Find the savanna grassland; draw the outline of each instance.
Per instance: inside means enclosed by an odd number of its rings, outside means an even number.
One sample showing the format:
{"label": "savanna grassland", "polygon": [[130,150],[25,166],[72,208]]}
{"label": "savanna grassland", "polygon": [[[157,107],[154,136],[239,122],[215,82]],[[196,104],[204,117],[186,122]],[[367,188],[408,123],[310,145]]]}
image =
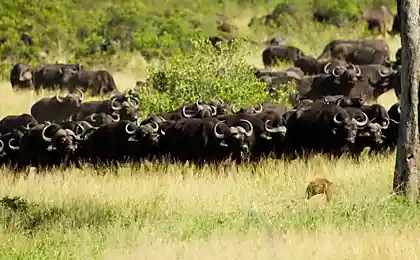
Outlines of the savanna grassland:
{"label": "savanna grassland", "polygon": [[[420,237],[419,206],[410,204],[400,198],[390,197],[395,159],[395,153],[374,157],[365,155],[358,161],[346,158],[331,161],[318,156],[306,162],[299,160],[287,163],[280,160],[264,159],[256,165],[232,165],[228,163],[200,168],[190,165],[155,163],[122,166],[118,171],[103,168],[99,174],[87,165],[84,169],[56,169],[50,172],[24,177],[12,174],[5,168],[0,170],[0,253],[0,259],[251,259],[420,259]],[[215,35],[217,15],[223,14],[238,28],[235,35],[249,38],[258,43],[274,36],[286,36],[288,44],[294,45],[311,55],[317,56],[329,40],[338,39],[378,38],[382,37],[366,31],[363,24],[349,22],[342,28],[309,22],[307,9],[325,5],[329,8],[351,12],[358,12],[353,8],[385,3],[395,11],[394,1],[302,1],[297,7],[303,23],[298,26],[290,20],[278,29],[265,26],[247,27],[249,19],[272,11],[276,3],[269,1],[215,1],[213,5],[206,1],[165,0],[157,6],[155,1],[125,1],[118,5],[110,1],[75,1],[65,0],[25,5],[20,1],[6,1],[0,9],[3,18],[0,29],[14,39],[12,28],[32,31],[36,42],[48,42],[50,50],[47,60],[39,60],[27,54],[35,50],[22,49],[10,51],[8,45],[1,47],[0,54],[10,53],[2,63],[3,81],[0,85],[0,115],[28,113],[32,104],[42,96],[50,96],[55,93],[45,92],[39,96],[31,92],[13,92],[7,79],[11,64],[17,61],[26,61],[32,63],[81,61],[92,68],[104,68],[111,71],[120,90],[134,87],[137,80],[165,71],[172,81],[183,87],[166,93],[147,96],[142,100],[144,117],[149,113],[171,108],[199,97],[210,97],[211,93],[201,96],[194,91],[207,80],[222,85],[229,85],[232,91],[220,88],[221,96],[228,101],[240,97],[239,103],[256,102],[264,98],[259,91],[243,90],[233,85],[250,83],[260,88],[243,70],[242,62],[226,63],[235,73],[227,75],[227,80],[211,78],[219,61],[201,50],[202,59],[195,61],[181,43],[190,37]],[[333,201],[326,204],[322,194],[306,201],[305,186],[316,176],[325,176],[338,186]],[[98,54],[92,46],[99,42],[102,31],[123,41],[128,24],[138,30],[133,34],[130,42],[117,48],[110,54]],[[262,44],[244,43],[240,55],[247,64],[261,67]],[[396,101],[395,94],[389,91],[378,100],[388,107]],[[400,39],[387,36],[393,60],[396,49],[400,46]],[[191,80],[174,78],[175,72],[189,72]],[[195,29],[190,23],[191,19],[200,23]],[[17,8],[23,8],[23,12],[12,15]],[[235,54],[226,58],[234,60],[239,57]],[[164,16],[166,10],[171,10],[170,15]],[[24,16],[29,12],[33,12],[33,16]],[[55,20],[47,26],[43,23]],[[7,200],[15,196],[17,201]],[[45,48],[40,45],[33,48]]]}

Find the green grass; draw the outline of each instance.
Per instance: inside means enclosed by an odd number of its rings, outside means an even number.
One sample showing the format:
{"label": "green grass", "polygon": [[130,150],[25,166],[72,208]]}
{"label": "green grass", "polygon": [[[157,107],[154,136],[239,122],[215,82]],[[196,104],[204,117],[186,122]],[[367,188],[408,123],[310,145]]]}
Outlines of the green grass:
{"label": "green grass", "polygon": [[[144,165],[136,167],[125,166],[118,171],[118,176],[109,171],[102,177],[95,176],[89,168],[83,170],[69,169],[63,172],[15,179],[4,169],[1,173],[0,184],[2,188],[0,196],[19,196],[29,202],[25,209],[14,211],[4,206],[0,207],[0,224],[0,259],[116,259],[172,259],[225,258],[264,259],[270,254],[297,259],[314,256],[318,258],[343,259],[351,258],[362,259],[392,259],[396,255],[412,258],[419,252],[415,249],[420,208],[401,199],[390,197],[394,160],[394,154],[388,156],[364,158],[361,163],[344,158],[334,161],[329,161],[321,157],[316,157],[308,163],[297,161],[287,164],[281,161],[265,160],[256,165],[195,168],[190,166],[157,164]],[[325,176],[337,184],[337,193],[332,203],[326,204],[321,195],[306,201],[304,190],[307,183],[316,176]],[[399,246],[404,246],[408,251],[403,251]]]}

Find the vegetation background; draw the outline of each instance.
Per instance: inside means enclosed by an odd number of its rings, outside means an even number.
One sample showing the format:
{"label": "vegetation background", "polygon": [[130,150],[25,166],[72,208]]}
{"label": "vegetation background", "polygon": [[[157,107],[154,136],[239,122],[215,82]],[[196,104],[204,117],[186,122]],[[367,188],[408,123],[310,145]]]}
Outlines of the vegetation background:
{"label": "vegetation background", "polygon": [[[93,169],[58,169],[41,175],[15,176],[5,168],[0,170],[0,245],[0,259],[324,259],[420,259],[418,221],[419,207],[390,196],[395,154],[374,157],[365,156],[359,161],[343,158],[331,161],[319,156],[307,162],[298,160],[291,163],[264,158],[256,165],[231,165],[209,166],[199,169],[189,165],[158,163],[122,166],[117,172],[104,168],[99,177]],[[49,62],[81,62],[91,69],[107,69],[113,74],[120,89],[134,88],[138,80],[149,79],[154,89],[141,88],[143,115],[167,110],[197,99],[220,98],[239,105],[248,105],[267,100],[284,103],[293,92],[293,87],[285,88],[279,97],[271,97],[263,85],[252,76],[251,66],[262,66],[261,55],[265,40],[277,36],[286,38],[286,43],[300,48],[307,54],[318,56],[331,39],[382,38],[377,34],[367,31],[364,23],[351,21],[352,17],[359,15],[360,9],[385,4],[395,13],[395,2],[390,0],[317,0],[289,1],[225,0],[211,1],[163,0],[159,1],[135,0],[116,1],[104,0],[81,1],[77,0],[36,1],[28,0],[3,0],[0,6],[0,35],[9,38],[0,48],[0,74],[4,81],[0,85],[1,90],[0,115],[28,113],[31,105],[42,96],[50,96],[54,93],[12,92],[8,78],[12,65],[17,62],[27,62],[33,66]],[[319,196],[306,201],[304,190],[307,183],[316,176],[325,176],[337,184],[337,195],[332,203],[326,205]],[[226,18],[232,26],[231,36],[243,39],[231,46],[222,45],[219,53],[203,42],[203,38],[219,35],[216,22]],[[250,19],[271,13],[278,4],[296,8],[296,18],[285,14],[272,24],[248,26]],[[326,11],[345,21],[343,28],[311,22],[311,11],[315,9]],[[21,33],[29,33],[36,44],[27,48],[19,39]],[[397,101],[392,91],[380,98],[379,102],[388,106]],[[393,58],[401,39],[387,36]],[[112,45],[106,53],[99,49],[105,36]],[[39,58],[40,51],[48,53],[47,58]],[[291,64],[281,64],[283,69]]]}

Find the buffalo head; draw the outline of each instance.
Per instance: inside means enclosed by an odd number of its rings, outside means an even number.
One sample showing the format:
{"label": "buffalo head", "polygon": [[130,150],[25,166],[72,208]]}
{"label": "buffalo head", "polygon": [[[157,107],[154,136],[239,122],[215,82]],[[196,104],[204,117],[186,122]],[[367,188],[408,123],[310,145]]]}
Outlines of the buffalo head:
{"label": "buffalo head", "polygon": [[[138,111],[138,107],[132,103],[127,101],[121,101],[123,102],[118,101],[116,97],[115,97],[111,99],[110,103],[112,111],[117,112],[118,115],[119,113],[120,118],[118,119],[123,120],[135,121],[139,118]],[[115,116],[117,114],[113,113],[111,113]]]}
{"label": "buffalo head", "polygon": [[359,67],[352,64],[350,64],[346,67],[342,66],[338,66],[331,71],[332,75],[336,78],[335,82],[338,84],[354,84],[358,82],[362,77],[361,71]]}
{"label": "buffalo head", "polygon": [[245,125],[237,125],[228,127],[225,123],[225,121],[220,121],[215,124],[213,128],[214,136],[220,140],[220,145],[229,148],[235,155],[239,155],[242,158],[250,152],[249,142],[249,138],[253,136],[254,132],[254,128],[251,122],[244,119],[239,120],[248,126],[246,128]]}
{"label": "buffalo head", "polygon": [[61,153],[70,153],[76,151],[78,138],[72,130],[68,129],[64,129],[59,126],[55,124],[46,124],[43,128],[41,132],[41,136],[44,142],[48,144],[47,151],[57,151]]}
{"label": "buffalo head", "polygon": [[182,116],[186,118],[202,118],[216,116],[217,114],[217,109],[215,105],[202,104],[198,101],[193,105],[186,105],[182,107]]}
{"label": "buffalo head", "polygon": [[66,96],[67,97],[61,97],[59,96],[60,90],[57,91],[55,98],[58,103],[74,105],[74,106],[79,107],[81,104],[83,100],[84,96],[83,91],[82,91],[79,89],[77,89],[77,91],[80,95],[75,94],[71,93]]}

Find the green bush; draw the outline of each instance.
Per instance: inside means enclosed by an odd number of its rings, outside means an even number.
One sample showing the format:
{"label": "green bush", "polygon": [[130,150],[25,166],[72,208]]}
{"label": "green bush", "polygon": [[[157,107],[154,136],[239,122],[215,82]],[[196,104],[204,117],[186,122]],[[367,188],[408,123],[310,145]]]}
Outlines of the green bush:
{"label": "green bush", "polygon": [[230,45],[219,43],[216,49],[206,41],[197,39],[191,41],[190,51],[186,54],[175,55],[169,59],[158,69],[151,69],[149,81],[152,92],[147,88],[141,88],[141,109],[146,114],[150,114],[165,111],[169,111],[177,108],[186,103],[193,103],[199,100],[204,101],[213,100],[220,98],[230,104],[234,104],[238,107],[248,106],[267,101],[271,101],[281,103],[287,103],[289,95],[293,93],[293,87],[285,87],[280,90],[278,95],[274,98],[269,93],[266,84],[257,80],[253,74],[252,69],[244,60],[244,55],[245,43],[242,41],[235,41]]}

